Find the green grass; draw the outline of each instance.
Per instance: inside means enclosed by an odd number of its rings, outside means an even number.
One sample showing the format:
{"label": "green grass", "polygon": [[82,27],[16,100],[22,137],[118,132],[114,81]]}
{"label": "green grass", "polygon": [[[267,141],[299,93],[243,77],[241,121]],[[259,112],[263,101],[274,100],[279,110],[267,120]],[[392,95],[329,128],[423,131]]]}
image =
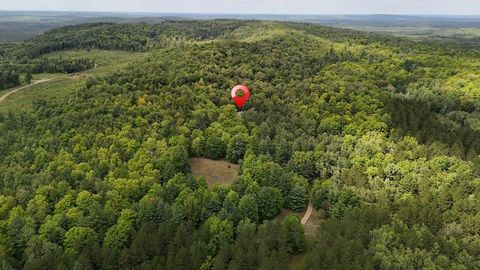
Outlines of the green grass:
{"label": "green grass", "polygon": [[[34,81],[43,79],[47,79],[62,76],[66,74],[58,73],[41,73],[39,74],[32,74],[33,79],[31,80]],[[22,81],[22,84],[23,86],[26,85],[26,82]],[[23,75],[22,78],[23,80]]]}
{"label": "green grass", "polygon": [[[135,53],[120,51],[93,50],[89,51],[85,50],[73,50],[48,54],[42,57],[84,57],[93,59],[97,65],[97,68],[74,74],[35,74],[32,79],[37,80],[51,78],[57,78],[50,81],[35,85],[12,94],[0,103],[0,112],[6,112],[10,110],[28,110],[32,108],[33,101],[37,99],[53,99],[66,98],[83,85],[89,77],[96,76],[103,76],[128,66],[128,64],[147,57],[150,53]],[[16,88],[0,91],[0,96],[15,89]]]}
{"label": "green grass", "polygon": [[32,86],[28,88],[19,91],[11,95],[0,103],[0,112],[6,112],[10,110],[14,111],[25,110],[30,109],[34,100],[43,99],[64,98],[77,89],[85,82],[82,80],[74,80],[66,76],[62,76],[50,81]]}

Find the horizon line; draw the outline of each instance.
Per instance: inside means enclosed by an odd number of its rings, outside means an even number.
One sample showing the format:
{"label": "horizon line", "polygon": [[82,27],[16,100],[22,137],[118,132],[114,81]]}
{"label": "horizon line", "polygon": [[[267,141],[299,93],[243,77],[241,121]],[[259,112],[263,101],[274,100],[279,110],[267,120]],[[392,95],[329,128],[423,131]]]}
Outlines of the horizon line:
{"label": "horizon line", "polygon": [[0,12],[66,12],[89,13],[111,13],[130,14],[175,15],[183,14],[192,15],[233,15],[252,16],[256,15],[271,16],[410,16],[414,17],[423,16],[432,16],[436,17],[447,16],[476,17],[480,16],[480,14],[454,13],[450,14],[436,13],[410,13],[412,14],[404,13],[242,13],[222,12],[224,13],[216,12],[209,13],[203,12],[185,12],[169,11],[165,12],[157,11],[119,11],[111,10],[107,11],[103,10],[32,10],[0,9]]}

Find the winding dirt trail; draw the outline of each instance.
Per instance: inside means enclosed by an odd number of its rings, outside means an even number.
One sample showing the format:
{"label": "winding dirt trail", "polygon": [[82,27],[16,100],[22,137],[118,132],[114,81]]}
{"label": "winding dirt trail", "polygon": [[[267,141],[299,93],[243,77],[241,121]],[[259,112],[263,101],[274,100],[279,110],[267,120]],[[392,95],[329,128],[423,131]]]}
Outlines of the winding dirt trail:
{"label": "winding dirt trail", "polygon": [[307,210],[305,213],[304,217],[302,218],[301,223],[303,225],[305,225],[310,217],[310,216],[312,213],[313,209],[313,205],[311,200],[309,200],[309,202]]}
{"label": "winding dirt trail", "polygon": [[51,80],[56,79],[56,77],[52,77],[54,78],[42,79],[38,80],[30,84],[13,90],[7,93],[0,97],[0,102],[1,102],[7,98],[10,95],[21,90],[28,88],[34,85],[46,82]]}

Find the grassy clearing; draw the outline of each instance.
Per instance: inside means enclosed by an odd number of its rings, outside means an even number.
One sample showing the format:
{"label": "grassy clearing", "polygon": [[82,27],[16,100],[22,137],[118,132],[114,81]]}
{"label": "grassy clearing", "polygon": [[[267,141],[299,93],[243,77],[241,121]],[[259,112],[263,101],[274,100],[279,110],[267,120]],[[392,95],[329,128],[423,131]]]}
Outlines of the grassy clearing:
{"label": "grassy clearing", "polygon": [[50,81],[35,85],[12,94],[7,98],[0,103],[0,112],[8,112],[9,110],[16,111],[22,110],[26,110],[30,109],[34,100],[60,98],[64,98],[70,93],[81,87],[84,81],[74,81],[69,78],[65,76],[62,76]]}
{"label": "grassy clearing", "polygon": [[80,50],[76,50],[60,51],[47,54],[41,57],[44,57],[42,58],[61,57],[67,58],[71,57],[84,58],[88,58],[92,59],[100,66],[108,66],[114,64],[121,64],[127,62],[133,61],[145,55],[147,53],[129,52],[125,51],[109,50],[98,50],[100,49],[86,50],[82,49]]}
{"label": "grassy clearing", "polygon": [[[78,57],[94,59],[97,67],[93,69],[73,74],[35,74],[33,77],[34,80],[46,79],[55,77],[56,79],[27,88],[11,95],[0,104],[0,112],[6,112],[9,110],[28,110],[32,108],[32,102],[37,99],[51,99],[66,98],[77,89],[81,87],[89,77],[96,76],[103,76],[127,67],[131,63],[140,60],[149,55],[148,53],[134,53],[122,51],[90,50],[74,50],[70,51],[56,52],[41,57],[62,57],[66,58],[73,57]],[[10,91],[15,89],[7,89],[0,92],[0,96]]]}
{"label": "grassy clearing", "polygon": [[202,176],[206,178],[207,183],[210,188],[216,185],[228,185],[232,183],[238,173],[239,165],[235,164],[222,160],[213,160],[205,158],[197,157],[195,158],[191,158],[190,161],[192,173],[194,177],[198,177]]}

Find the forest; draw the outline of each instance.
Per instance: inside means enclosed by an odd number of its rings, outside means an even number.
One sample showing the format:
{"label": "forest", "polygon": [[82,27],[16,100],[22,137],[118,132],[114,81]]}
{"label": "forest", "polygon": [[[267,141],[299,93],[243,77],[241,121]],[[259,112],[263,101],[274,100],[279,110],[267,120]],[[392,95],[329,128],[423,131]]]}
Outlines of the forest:
{"label": "forest", "polygon": [[230,31],[241,26],[245,23],[239,21],[234,23],[230,21],[216,22],[212,28],[212,22],[178,22],[173,21],[160,24],[148,24],[144,23],[132,24],[106,23],[94,23],[71,26],[51,30],[42,35],[27,41],[18,43],[13,46],[9,44],[0,44],[0,66],[2,73],[0,80],[0,90],[17,86],[21,84],[18,74],[23,73],[35,74],[42,73],[72,73],[89,69],[95,66],[93,59],[59,59],[41,56],[53,52],[71,49],[97,49],[133,51],[137,52],[170,47],[198,40],[203,40],[218,36],[225,32]]}
{"label": "forest", "polygon": [[[18,85],[21,74],[76,72],[94,67],[96,59],[55,57],[48,53],[76,49],[95,49],[151,52],[152,56],[103,76],[92,76],[67,99],[33,99],[33,110],[0,112],[0,263],[4,269],[290,269],[293,258],[301,258],[300,269],[480,269],[480,103],[480,50],[455,44],[437,43],[302,23],[219,20],[205,21],[173,21],[157,24],[94,23],[59,28],[27,41],[0,46],[0,89]],[[208,188],[205,179],[192,177],[189,161],[191,157],[223,159],[240,165],[239,174],[231,185]],[[298,216],[291,215],[282,220],[276,218],[282,209],[304,211],[310,199],[324,219],[313,237],[308,238]],[[230,98],[230,90],[236,83],[250,86],[251,97],[240,116]]]}

